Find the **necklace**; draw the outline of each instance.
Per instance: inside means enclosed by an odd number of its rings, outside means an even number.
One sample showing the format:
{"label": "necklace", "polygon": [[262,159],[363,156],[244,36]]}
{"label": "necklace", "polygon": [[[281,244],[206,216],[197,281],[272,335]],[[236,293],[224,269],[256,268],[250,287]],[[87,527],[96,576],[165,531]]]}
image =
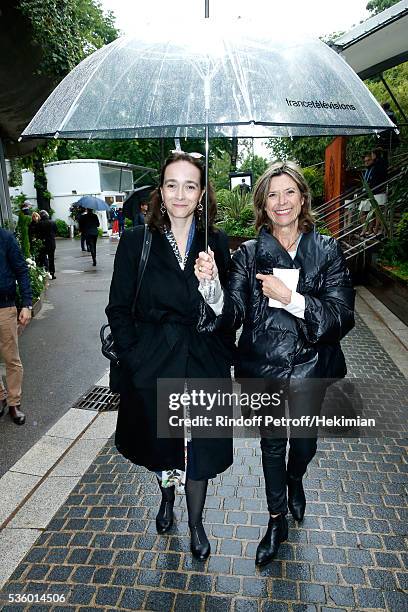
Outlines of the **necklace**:
{"label": "necklace", "polygon": [[281,245],[286,251],[290,251],[291,247],[295,245],[295,244],[299,238],[300,234],[297,234],[296,238],[295,239],[288,247],[284,247],[284,246],[278,239],[278,241]]}

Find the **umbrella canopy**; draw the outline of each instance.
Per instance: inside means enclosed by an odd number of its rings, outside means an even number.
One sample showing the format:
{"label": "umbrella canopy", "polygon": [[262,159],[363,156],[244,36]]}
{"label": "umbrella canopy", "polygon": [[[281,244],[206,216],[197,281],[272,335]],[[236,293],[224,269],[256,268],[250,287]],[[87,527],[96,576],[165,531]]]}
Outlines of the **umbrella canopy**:
{"label": "umbrella canopy", "polygon": [[208,19],[183,27],[180,36],[180,24],[161,27],[156,23],[150,27],[141,28],[137,37],[123,37],[100,49],[84,60],[59,84],[23,132],[24,137],[106,138],[202,137],[207,124],[209,136],[252,137],[353,134],[363,134],[393,127],[392,123],[367,88],[351,68],[339,55],[320,40],[280,38],[272,27],[266,35],[260,28],[241,21],[235,24],[217,24]]}
{"label": "umbrella canopy", "polygon": [[128,195],[124,201],[123,206],[123,212],[126,218],[133,220],[138,212],[140,212],[140,203],[149,199],[150,192],[155,188],[151,185],[147,185],[136,188],[133,192]]}
{"label": "umbrella canopy", "polygon": [[80,198],[75,204],[81,207],[95,210],[100,211],[110,211],[110,206],[103,200],[94,196],[87,195]]}

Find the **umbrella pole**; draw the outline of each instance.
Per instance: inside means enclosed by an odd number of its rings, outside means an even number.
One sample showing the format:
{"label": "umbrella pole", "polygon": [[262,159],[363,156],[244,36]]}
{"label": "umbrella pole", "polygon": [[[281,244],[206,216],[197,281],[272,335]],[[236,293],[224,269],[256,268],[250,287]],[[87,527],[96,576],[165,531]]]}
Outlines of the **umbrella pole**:
{"label": "umbrella pole", "polygon": [[[209,174],[208,170],[209,154],[209,136],[208,113],[207,114],[205,126],[205,201],[204,212],[205,252],[208,253],[209,219],[209,193],[208,195],[209,187]],[[215,280],[203,279],[199,281],[203,292],[203,296],[206,302],[210,304],[215,302],[216,284]]]}
{"label": "umbrella pole", "polygon": [[209,133],[208,122],[206,122],[205,129],[205,200],[204,213],[205,235],[205,251],[208,252],[208,246],[209,216],[208,212],[209,202],[209,198],[208,194],[209,190]]}

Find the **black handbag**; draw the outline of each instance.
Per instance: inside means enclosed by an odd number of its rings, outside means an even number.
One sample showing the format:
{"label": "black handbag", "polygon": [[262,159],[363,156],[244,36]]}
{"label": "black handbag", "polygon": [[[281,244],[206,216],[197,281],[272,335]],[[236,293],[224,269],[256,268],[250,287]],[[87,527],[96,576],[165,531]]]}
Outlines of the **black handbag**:
{"label": "black handbag", "polygon": [[[120,362],[114,342],[109,323],[105,323],[100,329],[101,351],[104,356],[110,361],[110,379],[109,386],[111,391],[118,394],[120,390]],[[152,236],[147,224],[144,228],[143,243],[141,255],[138,268],[137,282],[136,291],[131,310],[133,316],[134,314],[137,300],[150,251]]]}

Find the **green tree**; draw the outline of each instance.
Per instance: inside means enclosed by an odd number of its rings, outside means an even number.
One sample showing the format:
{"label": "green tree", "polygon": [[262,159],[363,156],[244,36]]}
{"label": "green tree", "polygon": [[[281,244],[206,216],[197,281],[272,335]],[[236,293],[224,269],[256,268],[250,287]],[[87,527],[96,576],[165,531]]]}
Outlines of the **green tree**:
{"label": "green tree", "polygon": [[[40,74],[46,74],[54,78],[56,84],[83,59],[98,48],[115,40],[118,35],[118,31],[114,26],[114,18],[113,13],[109,12],[105,15],[98,0],[18,0],[17,7],[30,22],[33,32],[33,39],[42,50],[42,59],[36,71]],[[37,193],[37,202],[39,207],[50,211],[50,195],[47,186],[44,164],[52,158],[56,148],[56,142],[44,145],[39,145],[31,156],[28,165],[34,171],[34,182]]]}
{"label": "green tree", "polygon": [[275,157],[280,160],[285,161],[290,160],[295,161],[303,167],[311,166],[323,162],[325,157],[325,150],[328,145],[333,139],[333,137],[296,137],[292,139],[288,138],[277,138],[269,139],[267,146],[272,150]]}
{"label": "green tree", "polygon": [[[137,140],[95,140],[91,141],[73,140],[58,140],[53,159],[55,161],[67,159],[77,159],[91,158],[125,162],[159,169],[164,160],[175,147],[173,139],[141,139]],[[219,172],[219,158],[226,154],[223,183],[229,186],[228,175],[231,163],[230,156],[230,150],[231,144],[229,139],[218,138],[210,140],[210,172],[215,163],[215,173]],[[180,143],[182,150],[199,152],[205,155],[204,140],[194,139],[183,139]]]}
{"label": "green tree", "polygon": [[239,169],[240,172],[247,171],[252,171],[253,184],[255,184],[258,179],[265,171],[269,165],[267,160],[261,156],[249,154],[244,160],[240,166]]}
{"label": "green tree", "polygon": [[17,7],[30,22],[34,34],[33,39],[42,50],[43,59],[38,68],[38,73],[48,74],[58,82],[76,65],[85,57],[100,47],[111,42],[117,38],[119,32],[114,26],[114,16],[112,12],[104,14],[99,0],[17,0]]}
{"label": "green tree", "polygon": [[209,170],[209,178],[212,185],[215,191],[218,191],[222,189],[229,189],[230,185],[229,180],[229,173],[231,170],[231,158],[230,154],[226,150],[220,155],[216,155],[212,160]]}
{"label": "green tree", "polygon": [[371,0],[367,3],[366,8],[366,10],[370,12],[374,15],[376,15],[396,4],[396,3],[400,1],[401,0]]}
{"label": "green tree", "polygon": [[11,158],[10,163],[11,169],[8,178],[8,182],[10,187],[14,187],[22,185],[22,167],[21,160],[16,158]]}

